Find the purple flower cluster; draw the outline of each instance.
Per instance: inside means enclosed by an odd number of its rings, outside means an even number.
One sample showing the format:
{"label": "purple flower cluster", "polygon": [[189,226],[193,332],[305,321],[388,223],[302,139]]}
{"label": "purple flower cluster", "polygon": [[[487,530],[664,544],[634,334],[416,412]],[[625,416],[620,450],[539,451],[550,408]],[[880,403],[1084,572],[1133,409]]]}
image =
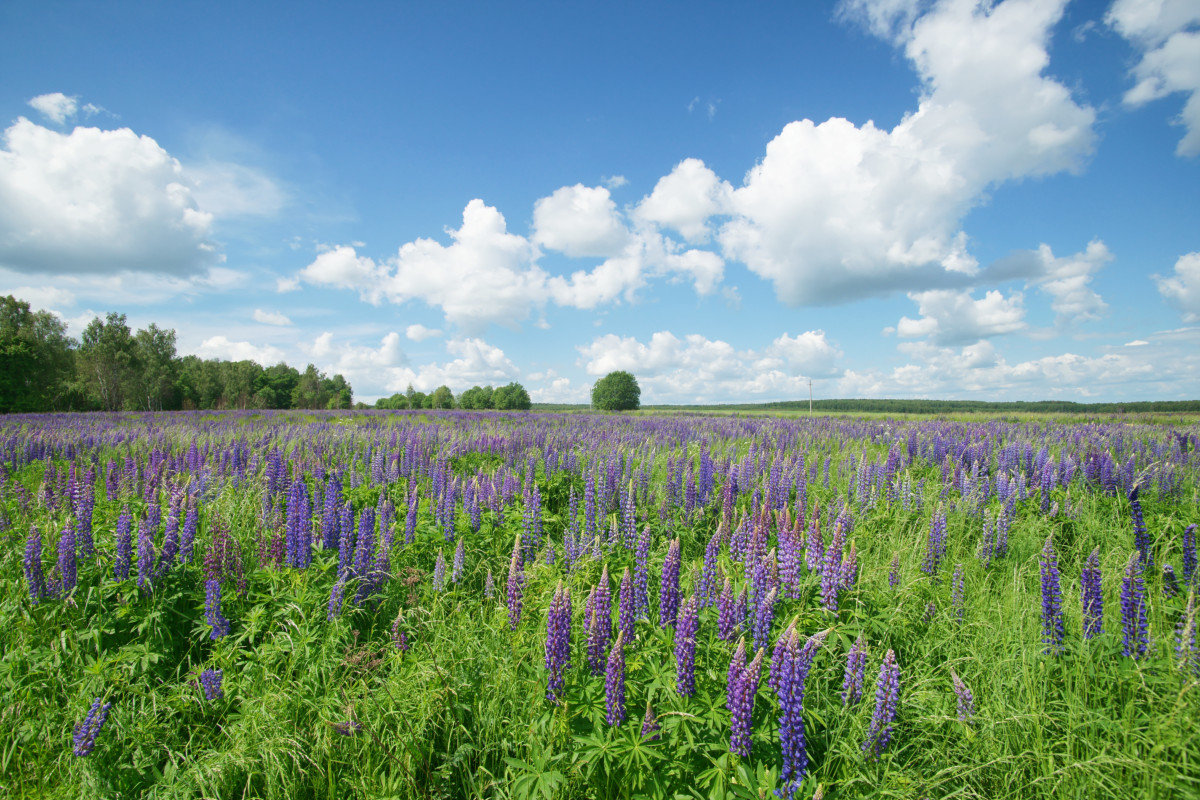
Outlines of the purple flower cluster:
{"label": "purple flower cluster", "polygon": [[973,721],[975,710],[974,695],[953,669],[950,670],[953,690],[957,700],[957,707],[958,719],[963,722],[969,724]]}
{"label": "purple flower cluster", "polygon": [[650,741],[655,741],[660,739],[661,735],[660,731],[661,727],[648,699],[647,701],[646,710],[643,718],[643,722],[640,733],[643,739]]}
{"label": "purple flower cluster", "polygon": [[570,642],[571,600],[569,591],[565,589],[560,581],[551,602],[548,614],[547,633],[545,649],[545,666],[549,673],[547,697],[552,703],[560,702],[565,683],[565,673],[570,667]]}
{"label": "purple flower cluster", "polygon": [[900,557],[898,552],[894,552],[893,558],[890,565],[888,580],[890,588],[896,588],[900,581]]}
{"label": "purple flower cluster", "polygon": [[694,676],[696,645],[696,635],[699,627],[698,610],[698,598],[693,594],[682,603],[676,622],[674,648],[677,671],[677,692],[683,697],[691,697],[695,691],[695,680]]}
{"label": "purple flower cluster", "polygon": [[1176,638],[1176,651],[1179,669],[1186,674],[1196,677],[1200,677],[1200,650],[1197,646],[1197,629],[1198,625],[1197,598],[1196,592],[1192,590],[1189,594],[1186,606],[1177,625]]}
{"label": "purple flower cluster", "polygon": [[521,538],[519,534],[515,540],[509,567],[507,586],[507,604],[510,629],[515,630],[520,621],[525,576],[524,576],[521,547]]}
{"label": "purple flower cluster", "polygon": [[1099,547],[1095,547],[1088,557],[1081,572],[1081,598],[1084,639],[1092,639],[1103,631],[1103,600],[1101,588],[1101,572],[1099,562]]}
{"label": "purple flower cluster", "polygon": [[35,605],[43,598],[47,596],[47,589],[42,568],[42,541],[40,532],[36,528],[32,528],[27,538],[24,562],[24,570],[31,602]]}
{"label": "purple flower cluster", "polygon": [[602,573],[599,584],[590,592],[584,611],[584,626],[587,633],[587,647],[589,668],[593,675],[600,675],[603,669],[605,656],[612,633],[612,613],[608,571],[606,564],[602,569]]}
{"label": "purple flower cluster", "polygon": [[945,511],[941,506],[935,510],[931,520],[927,543],[925,556],[921,569],[936,582],[938,578],[938,572],[940,564],[945,552],[945,542],[947,530],[947,521]]}
{"label": "purple flower cluster", "polygon": [[205,582],[206,595],[205,604],[206,619],[211,627],[210,639],[216,640],[230,633],[230,621],[222,614],[221,603],[221,583],[216,580],[210,579]]}
{"label": "purple flower cluster", "polygon": [[865,670],[867,659],[867,651],[864,637],[861,632],[848,654],[844,675],[841,697],[844,705],[851,705],[856,703],[861,699],[865,677]]}
{"label": "purple flower cluster", "polygon": [[441,592],[445,588],[446,576],[446,563],[443,552],[440,548],[435,559],[435,564],[432,576],[432,587],[435,592]]}
{"label": "purple flower cluster", "polygon": [[[782,753],[782,764],[780,774],[784,786],[775,793],[784,799],[793,797],[806,773],[808,764],[805,739],[804,709],[803,705],[806,681],[814,658],[829,631],[823,631],[813,635],[802,645],[794,621],[778,641],[773,652],[769,685],[775,692],[780,705],[780,737]],[[762,657],[761,650],[755,661]]]}
{"label": "purple flower cluster", "polygon": [[205,696],[206,700],[212,701],[223,697],[223,671],[219,669],[206,669],[199,676],[199,681]]}
{"label": "purple flower cluster", "polygon": [[68,524],[63,530],[60,536],[58,546],[58,566],[61,594],[64,597],[71,593],[77,584],[77,559],[75,534],[73,526]]}
{"label": "purple flower cluster", "polygon": [[753,659],[747,664],[745,643],[743,638],[739,643],[729,667],[727,675],[727,707],[731,715],[730,751],[743,757],[748,757],[750,753],[750,736],[753,707],[759,684],[764,650],[759,650]]}
{"label": "purple flower cluster", "polygon": [[717,600],[718,612],[718,638],[724,641],[728,641],[732,639],[741,620],[736,614],[735,601],[732,589],[731,579],[726,577],[723,588]]}
{"label": "purple flower cluster", "polygon": [[1195,586],[1200,577],[1200,573],[1197,572],[1198,566],[1196,539],[1195,535],[1197,524],[1190,524],[1185,528],[1182,538],[1182,580],[1185,586]]}
{"label": "purple flower cluster", "polygon": [[670,543],[661,574],[659,606],[660,627],[674,627],[679,610],[680,598],[679,578],[680,574],[680,544],[678,536]]}
{"label": "purple flower cluster", "polygon": [[1150,539],[1145,523],[1139,497],[1139,487],[1135,486],[1128,494],[1131,508],[1131,514],[1134,533],[1135,546],[1139,553],[1142,563],[1143,571],[1153,566],[1153,558]]}
{"label": "purple flower cluster", "polygon": [[632,578],[627,567],[619,584],[618,599],[618,628],[626,643],[632,643],[634,635],[635,611],[636,600]]}
{"label": "purple flower cluster", "polygon": [[1062,651],[1064,639],[1064,625],[1059,570],[1051,536],[1047,536],[1040,558],[1042,601],[1042,636],[1046,654],[1055,655]]}
{"label": "purple flower cluster", "polygon": [[1123,654],[1138,660],[1147,654],[1149,645],[1148,638],[1148,620],[1143,573],[1143,563],[1141,555],[1136,549],[1131,555],[1125,567],[1122,585],[1121,604],[1123,636]]}
{"label": "purple flower cluster", "polygon": [[962,563],[958,563],[953,574],[952,583],[951,606],[951,614],[955,621],[961,624],[964,620],[965,616],[965,578],[964,567]]}
{"label": "purple flower cluster", "polygon": [[862,746],[863,751],[870,757],[878,757],[886,748],[890,741],[897,710],[900,685],[900,670],[893,650],[889,649],[881,665],[876,687],[876,705],[871,721],[868,735]]}
{"label": "purple flower cluster", "polygon": [[131,539],[132,517],[128,506],[126,506],[118,518],[115,529],[116,547],[114,562],[114,573],[116,580],[123,581],[128,578],[132,562],[132,544]]}
{"label": "purple flower cluster", "polygon": [[606,723],[611,726],[621,724],[626,717],[625,700],[625,668],[624,637],[623,633],[619,633],[610,650],[607,660],[605,677]]}
{"label": "purple flower cluster", "polygon": [[83,722],[75,724],[73,736],[74,745],[73,750],[74,755],[78,757],[85,757],[91,754],[95,746],[95,742],[107,719],[111,705],[111,703],[102,703],[101,698],[96,697]]}

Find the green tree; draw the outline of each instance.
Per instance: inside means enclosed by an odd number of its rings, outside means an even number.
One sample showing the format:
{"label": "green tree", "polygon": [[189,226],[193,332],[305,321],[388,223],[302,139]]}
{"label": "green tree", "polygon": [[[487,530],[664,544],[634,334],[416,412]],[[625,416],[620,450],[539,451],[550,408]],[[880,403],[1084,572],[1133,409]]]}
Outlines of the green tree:
{"label": "green tree", "polygon": [[531,406],[531,401],[528,392],[520,383],[512,382],[495,390],[493,396],[495,409],[504,410],[528,410]]}
{"label": "green tree", "polygon": [[452,392],[445,384],[437,388],[431,396],[432,407],[436,409],[450,409],[454,407],[454,397]]}
{"label": "green tree", "polygon": [[65,324],[48,312],[32,310],[29,304],[10,295],[0,299],[0,411],[44,411],[62,407],[66,403],[73,367],[73,341],[66,335]]}
{"label": "green tree", "polygon": [[131,403],[141,410],[150,411],[179,408],[179,400],[177,383],[180,363],[176,356],[176,332],[172,329],[162,329],[152,322],[147,328],[138,331],[134,339],[138,372],[134,384],[137,389],[136,397],[131,397]]}
{"label": "green tree", "polygon": [[490,409],[494,407],[494,388],[490,385],[485,387],[474,386],[462,393],[459,399],[460,406],[465,409]]}
{"label": "green tree", "polygon": [[421,409],[429,407],[427,404],[428,397],[424,392],[414,391],[408,394],[408,398],[411,409]]}
{"label": "green tree", "polygon": [[136,409],[137,382],[140,376],[137,345],[123,314],[109,312],[104,320],[95,317],[84,330],[77,360],[78,375],[85,392],[96,406],[107,411],[123,410],[128,405]]}
{"label": "green tree", "polygon": [[631,373],[624,371],[613,371],[595,382],[592,392],[592,407],[598,410],[612,411],[633,410],[640,408],[640,388],[635,377]]}

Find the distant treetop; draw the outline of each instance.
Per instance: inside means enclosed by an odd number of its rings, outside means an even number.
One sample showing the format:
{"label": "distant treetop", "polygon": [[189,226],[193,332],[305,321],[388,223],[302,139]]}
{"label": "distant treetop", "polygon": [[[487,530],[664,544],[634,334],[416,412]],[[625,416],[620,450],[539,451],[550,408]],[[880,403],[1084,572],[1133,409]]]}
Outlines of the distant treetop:
{"label": "distant treetop", "polygon": [[640,388],[635,377],[631,373],[624,371],[613,371],[596,381],[593,387],[591,398],[593,409],[609,411],[635,410],[640,407]]}

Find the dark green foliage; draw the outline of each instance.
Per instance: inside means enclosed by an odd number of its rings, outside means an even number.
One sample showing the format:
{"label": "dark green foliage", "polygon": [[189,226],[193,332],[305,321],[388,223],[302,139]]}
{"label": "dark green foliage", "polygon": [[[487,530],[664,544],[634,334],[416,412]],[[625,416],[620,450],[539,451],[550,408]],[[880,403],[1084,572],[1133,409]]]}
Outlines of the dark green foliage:
{"label": "dark green foliage", "polygon": [[624,371],[613,371],[596,381],[592,389],[591,402],[594,409],[606,411],[614,411],[635,410],[640,407],[640,388],[635,377],[631,373]]}
{"label": "dark green foliage", "polygon": [[28,303],[7,296],[0,299],[0,410],[21,411],[40,411],[58,407],[69,395],[69,382],[73,373],[72,340],[66,336],[66,325],[47,311],[33,312]]}
{"label": "dark green foliage", "polygon": [[461,394],[459,400],[460,407],[464,409],[477,410],[489,409],[494,408],[494,392],[493,387],[489,386],[483,387],[476,385]]}
{"label": "dark green foliage", "polygon": [[493,395],[494,407],[499,410],[528,410],[531,406],[531,401],[528,392],[520,383],[513,382],[496,389]]}
{"label": "dark green foliage", "polygon": [[454,407],[454,396],[449,387],[442,385],[437,388],[430,397],[431,403],[433,409],[449,409]]}

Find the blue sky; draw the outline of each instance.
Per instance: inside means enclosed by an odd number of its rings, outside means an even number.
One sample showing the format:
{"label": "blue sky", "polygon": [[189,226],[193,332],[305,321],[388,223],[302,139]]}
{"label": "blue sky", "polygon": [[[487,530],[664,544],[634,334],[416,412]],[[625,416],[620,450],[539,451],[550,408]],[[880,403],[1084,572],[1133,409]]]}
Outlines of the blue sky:
{"label": "blue sky", "polygon": [[1189,0],[941,2],[850,0],[836,3],[182,4],[5,3],[0,12],[0,289],[61,315],[76,336],[92,316],[116,309],[137,328],[153,321],[177,329],[180,352],[342,371],[364,401],[399,390],[521,381],[537,401],[585,402],[595,378],[617,368],[637,374],[645,402],[761,401],[804,397],[811,378],[815,396],[1102,400],[1200,397],[1200,6]]}

